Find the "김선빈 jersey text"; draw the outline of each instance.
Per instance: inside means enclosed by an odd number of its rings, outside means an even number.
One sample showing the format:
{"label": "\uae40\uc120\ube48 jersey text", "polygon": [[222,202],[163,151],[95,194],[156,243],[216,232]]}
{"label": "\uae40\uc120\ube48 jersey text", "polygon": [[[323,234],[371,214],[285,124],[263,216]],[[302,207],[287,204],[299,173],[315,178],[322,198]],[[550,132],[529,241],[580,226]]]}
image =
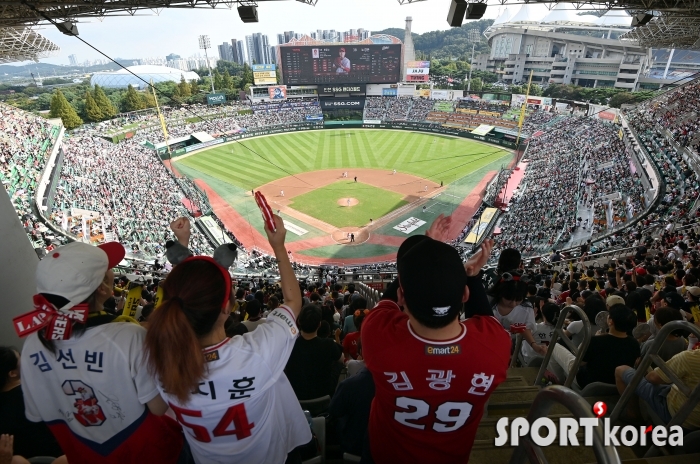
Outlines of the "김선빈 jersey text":
{"label": "\uae40\uc120\ube48 jersey text", "polygon": [[86,330],[83,334],[75,335],[68,340],[55,341],[55,355],[43,346],[36,333],[30,335],[24,345],[21,358],[22,384],[27,418],[35,422],[44,421],[49,426],[71,463],[127,463],[137,455],[142,462],[174,463],[182,448],[182,439],[176,423],[167,417],[158,417],[150,413],[145,404],[159,394],[156,385],[143,360],[143,346],[146,330],[136,324],[120,322],[100,325]]}
{"label": "\uae40\uc120\ube48 jersey text", "polygon": [[398,462],[405,463],[421,463],[434,462],[444,464],[467,462],[484,406],[489,396],[505,378],[510,356],[510,336],[492,316],[475,316],[462,323],[462,334],[450,341],[435,341],[422,338],[413,331],[407,315],[401,312],[394,302],[383,300],[371,311],[362,325],[362,343],[365,362],[374,379],[376,391],[370,415],[369,432],[372,457],[377,464]]}
{"label": "\uae40\uc120\ube48 jersey text", "polygon": [[238,462],[263,463],[284,463],[287,455],[292,449],[311,440],[310,428],[292,388],[283,371],[298,335],[298,331],[292,311],[284,305],[270,312],[265,323],[259,325],[256,330],[224,341],[203,351],[207,365],[206,374],[185,405],[162,390],[163,396],[170,405],[183,429],[197,464],[212,464]]}

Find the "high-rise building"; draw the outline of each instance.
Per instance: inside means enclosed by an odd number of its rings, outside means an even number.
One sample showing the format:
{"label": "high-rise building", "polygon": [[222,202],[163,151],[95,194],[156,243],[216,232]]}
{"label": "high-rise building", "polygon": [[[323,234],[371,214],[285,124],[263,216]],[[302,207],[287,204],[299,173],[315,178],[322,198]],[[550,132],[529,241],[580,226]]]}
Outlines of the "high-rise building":
{"label": "high-rise building", "polygon": [[218,45],[219,56],[221,60],[228,61],[234,61],[233,56],[233,52],[232,45],[227,42],[225,42],[220,45]]}
{"label": "high-rise building", "polygon": [[292,31],[285,31],[284,34],[285,43],[287,43],[292,40],[293,37],[294,39],[294,32]]}
{"label": "high-rise building", "polygon": [[68,56],[70,65],[73,66],[78,66],[77,57],[75,54],[72,54]]}
{"label": "high-rise building", "polygon": [[277,46],[270,46],[269,49],[269,59],[268,64],[276,64],[277,62]]}
{"label": "high-rise building", "polygon": [[249,65],[256,64],[263,64],[272,63],[273,59],[270,53],[270,46],[268,36],[260,33],[255,33],[250,36],[246,36],[246,43],[248,50],[248,61]]}
{"label": "high-rise building", "polygon": [[242,65],[246,62],[246,60],[245,45],[243,41],[239,40],[237,40],[235,45],[236,53],[236,62]]}
{"label": "high-rise building", "polygon": [[280,45],[286,43],[285,38],[285,37],[284,33],[279,33],[281,34],[277,34],[277,39],[278,45]]}
{"label": "high-rise building", "polygon": [[170,54],[166,56],[166,61],[173,61],[181,59],[181,56],[173,53]]}

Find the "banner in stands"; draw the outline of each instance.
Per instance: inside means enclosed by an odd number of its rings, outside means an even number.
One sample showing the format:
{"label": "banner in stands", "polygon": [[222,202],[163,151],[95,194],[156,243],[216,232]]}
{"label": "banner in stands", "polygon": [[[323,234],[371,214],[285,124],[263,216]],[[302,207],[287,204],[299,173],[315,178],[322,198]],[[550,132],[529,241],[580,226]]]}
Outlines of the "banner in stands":
{"label": "banner in stands", "polygon": [[476,224],[469,233],[465,239],[463,243],[469,243],[473,244],[477,243],[481,240],[482,236],[489,227],[490,222],[492,221],[496,214],[498,208],[485,208]]}
{"label": "banner in stands", "polygon": [[305,118],[308,121],[323,121],[323,115],[306,115]]}
{"label": "banner in stands", "polygon": [[427,222],[417,218],[411,217],[393,227],[393,229],[397,230],[405,234],[409,234],[422,226]]}
{"label": "banner in stands", "polygon": [[287,90],[286,86],[272,86],[268,88],[269,98],[272,100],[286,100],[287,96]]}
{"label": "banner in stands", "polygon": [[365,102],[365,98],[334,98],[330,99],[320,99],[320,105],[322,110],[345,109],[364,109]]}
{"label": "banner in stands", "polygon": [[398,90],[395,88],[385,88],[383,89],[382,90],[382,96],[397,96],[398,94]]}
{"label": "banner in stands", "polygon": [[483,136],[487,135],[490,131],[494,129],[494,126],[484,124],[480,124],[478,127],[471,131],[473,135],[479,135]]}
{"label": "banner in stands", "polygon": [[414,93],[414,97],[430,98],[431,89],[416,89]]}
{"label": "banner in stands", "polygon": [[276,68],[276,64],[253,64],[252,68],[254,80],[255,85],[260,85],[277,84]]}
{"label": "banner in stands", "polygon": [[137,310],[139,301],[141,298],[142,286],[131,283],[129,284],[133,286],[128,292],[122,314],[125,316],[135,317]]}
{"label": "banner in stands", "polygon": [[207,101],[208,105],[213,105],[222,104],[226,102],[226,98],[225,94],[221,93],[210,93],[212,94],[207,94]]}
{"label": "banner in stands", "polygon": [[433,90],[431,93],[431,98],[435,100],[445,100],[449,99],[448,96],[448,91],[446,90]]}
{"label": "banner in stands", "polygon": [[593,116],[597,118],[605,121],[616,122],[618,118],[619,113],[619,109],[606,106],[602,105],[590,104],[589,103],[588,116]]}
{"label": "banner in stands", "polygon": [[381,120],[365,120],[364,119],[363,124],[381,124]]}

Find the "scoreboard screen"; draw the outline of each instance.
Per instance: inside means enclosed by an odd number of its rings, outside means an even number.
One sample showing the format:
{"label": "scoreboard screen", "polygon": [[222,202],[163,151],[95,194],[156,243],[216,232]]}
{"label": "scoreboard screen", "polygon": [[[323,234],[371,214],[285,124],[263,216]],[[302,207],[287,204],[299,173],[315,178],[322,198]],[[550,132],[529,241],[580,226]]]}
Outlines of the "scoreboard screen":
{"label": "scoreboard screen", "polygon": [[346,45],[299,46],[279,46],[281,68],[284,84],[291,85],[336,84],[347,83],[395,83],[401,81],[401,62],[402,44],[381,45],[373,44],[352,44]]}

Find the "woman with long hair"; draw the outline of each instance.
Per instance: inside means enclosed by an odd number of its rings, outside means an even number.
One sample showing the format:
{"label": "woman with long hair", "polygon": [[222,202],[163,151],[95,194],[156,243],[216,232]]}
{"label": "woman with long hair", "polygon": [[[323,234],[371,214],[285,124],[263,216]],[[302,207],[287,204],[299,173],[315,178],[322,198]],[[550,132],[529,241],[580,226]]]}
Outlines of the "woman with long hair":
{"label": "woman with long hair", "polygon": [[[311,441],[311,433],[303,412],[283,371],[299,333],[296,323],[301,307],[301,294],[284,243],[286,233],[282,219],[274,215],[276,231],[265,230],[278,262],[284,303],[269,313],[265,321],[254,331],[228,339],[224,326],[233,306],[231,278],[229,272],[210,257],[192,256],[177,265],[164,281],[164,301],[149,319],[150,326],[146,339],[146,354],[150,370],[155,374],[160,389],[183,428],[196,463],[284,463],[292,450]],[[290,461],[297,457],[290,454]]]}
{"label": "woman with long hair", "polygon": [[[533,338],[540,344],[548,346],[556,326],[560,312],[560,309],[558,305],[554,303],[545,303],[541,310],[543,321],[536,324],[535,330],[533,332]],[[521,350],[525,365],[534,358],[541,355],[540,353],[536,353],[531,347],[524,343],[523,344]]]}

